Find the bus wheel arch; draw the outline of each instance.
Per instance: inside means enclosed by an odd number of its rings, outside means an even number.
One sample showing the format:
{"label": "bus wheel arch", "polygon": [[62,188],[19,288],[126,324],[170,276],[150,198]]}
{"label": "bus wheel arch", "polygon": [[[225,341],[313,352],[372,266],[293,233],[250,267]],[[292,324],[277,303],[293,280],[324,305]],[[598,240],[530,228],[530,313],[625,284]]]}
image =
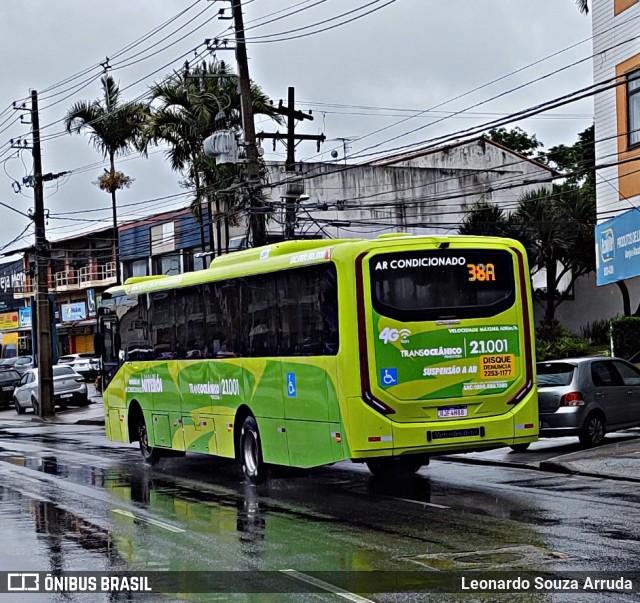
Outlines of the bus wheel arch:
{"label": "bus wheel arch", "polygon": [[150,465],[154,465],[158,463],[162,455],[161,451],[149,444],[148,432],[143,412],[138,402],[134,400],[130,405],[128,420],[129,438],[131,442],[138,441],[140,449],[144,462]]}
{"label": "bus wheel arch", "polygon": [[260,433],[256,419],[247,406],[241,406],[237,412],[234,433],[234,438],[236,442],[236,455],[241,465],[243,474],[249,483],[256,484],[262,482],[266,477],[267,468],[263,459]]}
{"label": "bus wheel arch", "polygon": [[137,400],[132,400],[129,406],[127,426],[128,428],[128,437],[130,444],[138,440],[139,436],[138,431],[138,427],[140,420],[144,420],[144,416],[140,405]]}

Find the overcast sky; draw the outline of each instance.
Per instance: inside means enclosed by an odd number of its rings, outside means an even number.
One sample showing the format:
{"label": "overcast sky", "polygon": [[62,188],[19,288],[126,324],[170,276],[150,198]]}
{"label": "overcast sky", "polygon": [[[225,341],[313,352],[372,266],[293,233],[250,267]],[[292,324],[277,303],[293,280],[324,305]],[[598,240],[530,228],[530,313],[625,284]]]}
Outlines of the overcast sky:
{"label": "overcast sky", "polygon": [[[572,0],[282,0],[243,0],[251,78],[275,101],[286,98],[288,85],[296,88],[297,109],[313,111],[315,121],[300,123],[296,132],[328,136],[318,156],[314,143],[304,142],[297,147],[296,159],[330,161],[334,148],[342,162],[344,151],[358,160],[464,130],[588,86],[592,81],[591,19],[579,13]],[[30,142],[29,125],[20,123],[20,112],[10,108],[14,101],[26,102],[33,88],[39,93],[43,172],[72,172],[46,186],[45,207],[51,212],[46,236],[53,240],[111,223],[110,197],[92,184],[106,165],[85,136],[64,134],[62,119],[73,102],[100,97],[99,79],[106,56],[126,100],[143,96],[149,85],[204,51],[204,38],[233,37],[229,20],[217,20],[217,12],[230,2],[199,0],[110,1],[64,0],[3,0],[0,27],[0,163],[0,202],[14,209],[0,206],[0,247],[4,247],[31,222],[21,214],[33,207],[33,190],[21,183],[32,171],[31,152],[12,150],[8,139],[23,137]],[[187,197],[161,198],[185,192],[158,148],[146,160],[134,155],[116,164],[135,181],[130,189],[118,192],[119,218],[123,220],[187,204]],[[592,123],[593,101],[588,99],[516,124],[537,136],[546,146],[575,143],[577,134]],[[269,140],[265,143],[266,159],[284,159],[285,149],[279,145],[274,154]],[[217,57],[236,65],[233,51],[217,51]],[[275,130],[278,125],[257,121],[256,130]],[[33,242],[32,227],[17,246]]]}

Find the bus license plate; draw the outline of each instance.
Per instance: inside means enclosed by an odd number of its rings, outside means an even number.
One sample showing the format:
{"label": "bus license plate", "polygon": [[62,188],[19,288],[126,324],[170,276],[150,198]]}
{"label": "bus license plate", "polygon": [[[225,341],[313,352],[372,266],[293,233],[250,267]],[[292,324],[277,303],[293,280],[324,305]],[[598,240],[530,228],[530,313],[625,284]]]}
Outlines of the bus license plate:
{"label": "bus license plate", "polygon": [[467,406],[456,406],[454,407],[439,407],[437,413],[439,418],[464,417],[468,416]]}

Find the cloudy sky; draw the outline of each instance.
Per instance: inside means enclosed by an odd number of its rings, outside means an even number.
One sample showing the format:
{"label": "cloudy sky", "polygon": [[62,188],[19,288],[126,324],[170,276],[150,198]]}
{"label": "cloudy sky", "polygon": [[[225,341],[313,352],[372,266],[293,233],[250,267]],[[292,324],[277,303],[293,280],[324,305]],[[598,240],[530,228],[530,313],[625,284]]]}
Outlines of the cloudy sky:
{"label": "cloudy sky", "polygon": [[[345,150],[353,162],[463,131],[588,86],[592,81],[591,19],[579,13],[573,0],[285,0],[243,0],[251,78],[274,100],[286,99],[288,86],[295,86],[298,109],[313,111],[314,121],[299,124],[297,133],[325,134],[328,140],[317,155],[315,143],[301,142],[296,151],[297,160],[331,160],[332,149],[343,162]],[[232,38],[231,21],[217,19],[219,9],[231,6],[228,1],[189,0],[113,1],[63,0],[4,0],[0,25],[0,221],[0,248],[4,248],[31,223],[25,215],[33,205],[33,189],[23,185],[23,179],[33,171],[30,151],[17,151],[8,140],[21,138],[31,141],[27,113],[12,109],[12,102],[28,102],[31,88],[39,93],[43,172],[71,172],[45,187],[45,205],[50,213],[46,236],[52,240],[110,224],[110,197],[92,184],[106,165],[85,136],[66,135],[61,122],[68,108],[78,100],[92,100],[100,95],[101,64],[109,57],[110,72],[120,84],[125,100],[142,97],[150,85],[189,60],[206,57],[205,38]],[[187,204],[187,198],[159,148],[146,159],[133,155],[119,161],[118,167],[135,180],[131,188],[118,193],[119,217],[123,220]],[[593,102],[589,99],[514,124],[537,136],[547,147],[562,143],[569,144],[592,122]],[[266,158],[284,159],[285,149],[265,142]],[[33,228],[4,250],[33,242]],[[219,50],[216,57],[235,64],[233,51]],[[255,129],[274,130],[277,125],[258,121]]]}

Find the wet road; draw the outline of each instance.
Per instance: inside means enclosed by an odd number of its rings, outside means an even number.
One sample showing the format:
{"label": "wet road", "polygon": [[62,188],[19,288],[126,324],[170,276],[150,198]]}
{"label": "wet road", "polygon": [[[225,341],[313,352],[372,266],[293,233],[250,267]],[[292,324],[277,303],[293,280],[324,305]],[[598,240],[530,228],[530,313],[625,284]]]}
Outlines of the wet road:
{"label": "wet road", "polygon": [[[302,475],[280,476],[263,486],[253,487],[242,482],[234,463],[202,456],[168,459],[155,469],[142,464],[137,448],[107,442],[101,427],[75,425],[45,426],[3,420],[0,416],[0,570],[69,571],[295,570],[291,580],[303,580],[310,572],[356,570],[500,570],[523,569],[596,572],[636,571],[640,537],[640,492],[636,484],[501,467],[478,466],[436,460],[411,481],[390,483],[374,479],[363,466],[343,463]],[[347,594],[264,594],[234,595],[223,593],[191,596],[186,600],[233,601],[402,601],[425,600],[424,596],[381,594],[352,598]],[[442,595],[428,600],[519,601],[633,601],[635,595],[621,594],[568,595]],[[172,601],[172,596],[146,595],[34,595],[22,598],[0,594],[0,601]]]}

